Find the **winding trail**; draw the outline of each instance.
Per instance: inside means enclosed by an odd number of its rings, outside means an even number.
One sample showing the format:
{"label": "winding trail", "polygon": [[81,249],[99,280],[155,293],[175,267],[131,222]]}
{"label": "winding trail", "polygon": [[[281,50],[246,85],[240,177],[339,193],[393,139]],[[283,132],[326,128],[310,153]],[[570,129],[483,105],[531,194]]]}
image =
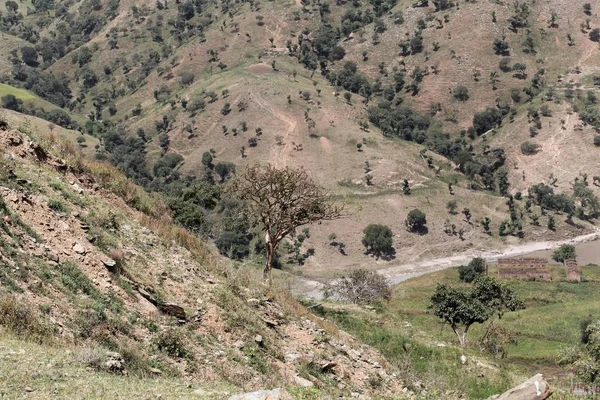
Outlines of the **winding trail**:
{"label": "winding trail", "polygon": [[[573,245],[593,241],[600,239],[600,229],[596,229],[596,231],[569,239],[557,241],[545,241],[528,243],[499,250],[484,252],[471,251],[448,257],[418,261],[416,262],[393,266],[378,270],[378,272],[387,278],[391,284],[398,284],[409,279],[460,265],[467,264],[473,257],[481,257],[485,259],[489,262],[494,262],[501,258],[521,256],[539,251],[553,249],[558,247],[563,244],[571,244]],[[301,295],[316,299],[322,299],[322,291],[324,284],[318,281],[302,278],[298,278],[293,291],[297,295]]]}

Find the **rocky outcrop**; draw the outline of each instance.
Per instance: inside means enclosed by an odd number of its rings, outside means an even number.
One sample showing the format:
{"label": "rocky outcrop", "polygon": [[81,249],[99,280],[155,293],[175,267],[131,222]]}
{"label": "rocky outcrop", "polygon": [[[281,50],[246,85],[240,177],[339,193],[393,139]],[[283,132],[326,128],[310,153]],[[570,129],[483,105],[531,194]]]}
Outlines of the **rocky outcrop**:
{"label": "rocky outcrop", "polygon": [[520,385],[519,385],[502,394],[490,397],[488,400],[543,400],[548,398],[552,395],[552,391],[547,381],[543,378],[542,374],[537,374]]}

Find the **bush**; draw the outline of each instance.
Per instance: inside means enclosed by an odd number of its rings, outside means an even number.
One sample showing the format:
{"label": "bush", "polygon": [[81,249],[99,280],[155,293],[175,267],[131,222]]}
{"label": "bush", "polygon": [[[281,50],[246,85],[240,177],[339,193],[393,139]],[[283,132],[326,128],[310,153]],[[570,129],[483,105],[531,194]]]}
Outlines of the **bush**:
{"label": "bush", "polygon": [[425,213],[419,209],[412,209],[409,213],[406,219],[405,223],[408,228],[411,232],[422,232],[426,231],[426,224],[427,222]]}
{"label": "bush", "polygon": [[536,154],[539,150],[541,146],[538,144],[527,141],[522,143],[520,147],[521,149],[522,154],[527,155],[531,155]]}
{"label": "bush", "polygon": [[496,108],[488,107],[486,110],[475,114],[473,120],[473,126],[477,134],[480,135],[501,124],[502,120],[502,113]]}
{"label": "bush", "polygon": [[478,276],[483,275],[486,271],[486,263],[484,259],[478,257],[471,260],[467,266],[463,265],[459,266],[459,279],[464,282],[469,283],[473,282]]}
{"label": "bush", "polygon": [[348,301],[354,303],[369,303],[378,299],[382,299],[388,301],[391,299],[392,291],[386,278],[377,272],[363,269],[359,269],[348,272],[348,274],[337,279],[331,284],[324,289],[324,297],[333,297],[344,301]]}
{"label": "bush", "polygon": [[470,99],[469,95],[468,88],[464,86],[459,86],[455,88],[454,87],[453,94],[454,98],[460,101],[464,102]]}
{"label": "bush", "polygon": [[215,240],[215,245],[221,254],[235,260],[241,260],[249,255],[250,240],[249,235],[239,232],[225,231]]}
{"label": "bush", "polygon": [[195,76],[192,72],[186,71],[179,73],[180,77],[180,82],[183,86],[187,86],[193,83]]}
{"label": "bush", "polygon": [[60,200],[56,199],[52,199],[48,201],[48,207],[56,212],[65,213],[69,210],[68,209]]}
{"label": "bush", "polygon": [[367,252],[379,257],[383,255],[393,254],[393,234],[391,230],[388,226],[377,224],[370,224],[363,230],[364,236],[361,243],[365,246]]}
{"label": "bush", "polygon": [[40,318],[36,315],[31,307],[21,299],[17,299],[14,295],[6,295],[0,298],[0,325],[8,329],[17,335],[22,336],[35,338],[39,340],[50,335],[53,330],[41,323]]}
{"label": "bush", "polygon": [[552,255],[552,257],[555,261],[560,262],[564,262],[565,260],[572,259],[576,259],[576,250],[574,246],[572,245],[563,244],[557,250],[556,249]]}
{"label": "bush", "polygon": [[593,140],[594,145],[598,147],[600,147],[600,135],[596,135]]}
{"label": "bush", "polygon": [[192,358],[192,353],[185,347],[181,333],[173,329],[168,331],[163,332],[156,337],[153,343],[157,350],[161,351],[170,356],[176,358]]}

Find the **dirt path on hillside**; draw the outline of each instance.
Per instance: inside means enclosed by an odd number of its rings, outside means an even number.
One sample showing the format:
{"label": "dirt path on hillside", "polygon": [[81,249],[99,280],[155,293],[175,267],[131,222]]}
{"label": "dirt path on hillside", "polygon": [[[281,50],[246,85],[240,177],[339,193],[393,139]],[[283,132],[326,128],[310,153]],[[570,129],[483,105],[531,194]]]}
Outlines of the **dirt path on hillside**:
{"label": "dirt path on hillside", "polygon": [[283,144],[281,145],[274,144],[270,152],[269,163],[278,168],[286,167],[286,155],[290,152],[292,145],[290,138],[291,135],[295,129],[297,124],[296,120],[286,115],[269,104],[258,94],[253,92],[251,95],[251,99],[262,108],[266,110],[271,114],[282,121],[287,124],[287,128],[283,135]]}
{"label": "dirt path on hillside", "polygon": [[[397,284],[412,278],[453,267],[466,264],[474,257],[481,257],[485,259],[489,262],[494,262],[501,258],[521,256],[539,251],[553,249],[558,247],[563,244],[570,244],[574,245],[600,239],[600,228],[594,232],[561,241],[551,241],[533,242],[511,247],[501,250],[490,251],[481,253],[481,252],[472,251],[448,257],[418,261],[416,262],[393,266],[378,270],[378,272],[387,278],[391,284]],[[296,294],[316,299],[322,299],[322,290],[324,286],[322,282],[302,278],[298,278],[293,291]]]}

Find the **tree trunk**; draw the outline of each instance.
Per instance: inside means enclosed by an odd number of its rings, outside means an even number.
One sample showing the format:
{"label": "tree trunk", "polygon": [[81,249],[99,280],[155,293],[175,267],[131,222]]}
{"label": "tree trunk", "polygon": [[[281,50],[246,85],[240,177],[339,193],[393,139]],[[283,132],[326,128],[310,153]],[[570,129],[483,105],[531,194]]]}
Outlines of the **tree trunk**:
{"label": "tree trunk", "polygon": [[453,325],[452,329],[456,335],[458,339],[461,346],[465,346],[466,344],[467,333],[469,328],[470,327],[467,327],[461,332],[458,331],[457,327],[454,327]]}

